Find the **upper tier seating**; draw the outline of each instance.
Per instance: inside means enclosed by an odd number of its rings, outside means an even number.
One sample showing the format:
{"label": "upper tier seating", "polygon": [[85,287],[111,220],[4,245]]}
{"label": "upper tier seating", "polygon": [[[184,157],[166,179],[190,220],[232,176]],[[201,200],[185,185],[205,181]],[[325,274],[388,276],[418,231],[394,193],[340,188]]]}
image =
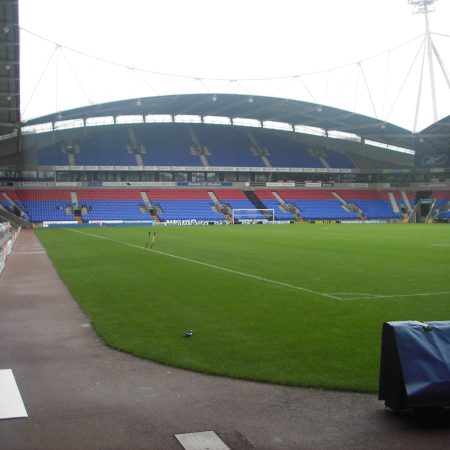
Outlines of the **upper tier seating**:
{"label": "upper tier seating", "polygon": [[115,127],[101,133],[97,133],[87,137],[80,141],[79,146],[80,152],[74,155],[76,165],[89,166],[96,166],[100,165],[109,166],[131,166],[136,165],[136,158],[133,154],[128,153],[127,144],[129,144],[129,136],[126,128],[119,127]]}
{"label": "upper tier seating", "polygon": [[[327,167],[338,168],[353,168],[354,164],[346,155],[331,149],[324,150],[320,149],[316,156],[307,145],[299,141],[301,135],[286,131],[282,132],[267,129],[248,127],[206,124],[166,123],[122,124],[110,126],[87,128],[76,136],[71,135],[67,141],[61,140],[54,144],[44,146],[37,151],[37,161],[39,165],[54,166],[76,165],[81,166],[188,166],[192,167],[206,165],[224,167],[263,167],[267,164],[276,167],[294,167],[317,168]],[[262,156],[253,153],[258,146]],[[318,155],[323,155],[323,161]],[[265,156],[267,160],[260,157]]]}
{"label": "upper tier seating", "polygon": [[197,138],[200,144],[205,146],[211,154],[206,157],[210,166],[227,166],[250,167],[260,167],[264,166],[262,159],[258,156],[253,155],[250,150],[251,142],[243,129],[237,127],[225,126],[211,126],[193,127]]}
{"label": "upper tier seating", "polygon": [[144,147],[144,151],[141,155],[143,164],[147,166],[200,166],[201,162],[198,156],[191,154],[190,150],[191,140],[186,124],[152,124],[151,127],[143,125],[141,126],[133,126],[132,130],[135,136],[137,143]]}
{"label": "upper tier seating", "polygon": [[321,168],[324,166],[318,157],[312,156],[309,152],[307,146],[301,143],[293,141],[282,135],[265,132],[261,132],[261,134],[258,133],[257,137],[259,145],[267,149],[270,155],[267,157],[273,167],[294,167]]}
{"label": "upper tier seating", "polygon": [[355,168],[355,165],[347,155],[332,150],[328,150],[323,152],[324,154],[324,158],[330,166],[332,168]]}
{"label": "upper tier seating", "polygon": [[38,165],[53,166],[65,166],[69,165],[69,160],[67,154],[62,152],[60,144],[54,144],[52,145],[46,146],[38,150],[37,155],[37,161]]}

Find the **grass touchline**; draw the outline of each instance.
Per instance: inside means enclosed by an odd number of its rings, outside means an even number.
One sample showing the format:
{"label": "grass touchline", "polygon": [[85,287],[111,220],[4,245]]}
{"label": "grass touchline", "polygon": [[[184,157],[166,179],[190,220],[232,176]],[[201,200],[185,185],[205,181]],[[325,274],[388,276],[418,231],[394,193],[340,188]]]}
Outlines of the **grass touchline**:
{"label": "grass touchline", "polygon": [[145,247],[141,247],[125,242],[98,236],[88,233],[86,233],[68,228],[67,230],[94,237],[123,245],[141,249],[154,253],[204,266],[207,267],[246,277],[289,288],[337,300],[343,300],[343,299],[334,295],[316,291],[302,287],[293,285],[275,280],[273,280],[255,275],[215,265],[192,259],[160,251]]}

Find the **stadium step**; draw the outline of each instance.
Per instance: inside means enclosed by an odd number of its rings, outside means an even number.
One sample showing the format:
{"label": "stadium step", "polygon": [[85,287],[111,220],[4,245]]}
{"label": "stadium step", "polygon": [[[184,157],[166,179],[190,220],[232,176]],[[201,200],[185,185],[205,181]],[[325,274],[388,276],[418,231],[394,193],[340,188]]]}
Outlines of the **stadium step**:
{"label": "stadium step", "polygon": [[266,167],[272,167],[272,165],[266,156],[262,155],[261,154],[261,159]]}
{"label": "stadium step", "polygon": [[244,193],[247,197],[257,209],[265,209],[266,207],[263,203],[256,195],[253,191],[243,191]]}
{"label": "stadium step", "polygon": [[72,192],[70,193],[71,197],[72,205],[74,205],[74,206],[79,204],[79,202],[78,197],[76,192]]}
{"label": "stadium step", "polygon": [[392,208],[395,213],[399,213],[400,211],[400,210],[397,203],[393,192],[388,192],[388,196],[390,204]]}
{"label": "stadium step", "polygon": [[413,209],[409,200],[408,196],[405,191],[401,191],[401,195],[403,200],[407,207],[409,213],[412,213],[413,211]]}

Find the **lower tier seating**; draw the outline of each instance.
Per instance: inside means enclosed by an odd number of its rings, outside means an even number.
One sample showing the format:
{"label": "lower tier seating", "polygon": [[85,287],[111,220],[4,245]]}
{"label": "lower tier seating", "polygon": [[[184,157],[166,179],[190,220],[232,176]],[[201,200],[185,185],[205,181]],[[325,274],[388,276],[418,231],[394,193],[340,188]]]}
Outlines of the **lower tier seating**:
{"label": "lower tier seating", "polygon": [[[361,218],[374,219],[401,219],[402,215],[394,212],[385,191],[367,190],[362,191],[289,189],[273,191],[266,189],[250,193],[237,189],[184,189],[165,189],[150,190],[146,192],[150,204],[146,204],[145,193],[135,189],[110,190],[106,189],[53,190],[49,189],[25,190],[8,190],[8,197],[26,212],[32,222],[55,221],[72,221],[76,218],[71,211],[74,206],[81,207],[83,222],[107,220],[151,220],[151,212],[155,220],[165,221],[172,220],[225,221],[228,219],[215,203],[217,199],[221,205],[228,206],[230,210],[243,209],[252,210],[265,208],[274,210],[275,220],[297,220],[295,212],[291,213],[281,206],[284,202],[297,208],[301,217],[305,220],[357,220]],[[444,206],[442,215],[448,214],[446,206],[450,197],[446,191],[436,196],[440,207]],[[7,198],[2,193],[0,200],[3,206],[10,206]],[[259,212],[251,218],[264,219],[264,214]],[[408,192],[408,197],[412,203],[413,197]],[[78,205],[71,201],[78,198]],[[401,198],[396,192],[395,198]]]}

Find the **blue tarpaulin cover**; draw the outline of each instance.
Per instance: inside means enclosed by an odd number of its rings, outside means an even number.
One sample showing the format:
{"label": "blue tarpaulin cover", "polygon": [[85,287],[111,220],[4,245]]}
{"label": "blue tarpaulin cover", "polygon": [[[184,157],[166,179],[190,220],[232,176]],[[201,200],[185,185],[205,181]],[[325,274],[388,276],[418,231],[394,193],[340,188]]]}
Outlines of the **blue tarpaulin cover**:
{"label": "blue tarpaulin cover", "polygon": [[424,323],[413,321],[404,321],[387,323],[394,328],[396,341],[409,407],[450,406],[450,321],[437,321]]}

